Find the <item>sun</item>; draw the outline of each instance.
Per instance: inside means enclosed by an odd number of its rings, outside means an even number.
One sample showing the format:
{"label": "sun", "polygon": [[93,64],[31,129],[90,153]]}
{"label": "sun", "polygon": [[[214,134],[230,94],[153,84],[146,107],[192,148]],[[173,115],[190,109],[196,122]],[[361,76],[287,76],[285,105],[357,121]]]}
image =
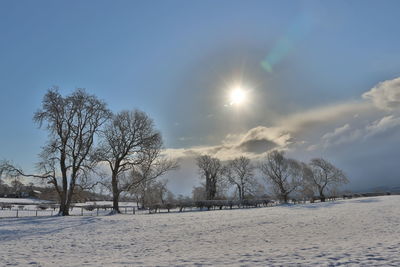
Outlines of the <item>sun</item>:
{"label": "sun", "polygon": [[229,93],[229,101],[230,105],[242,105],[245,101],[246,103],[247,95],[246,90],[245,90],[240,86],[236,86],[231,89]]}

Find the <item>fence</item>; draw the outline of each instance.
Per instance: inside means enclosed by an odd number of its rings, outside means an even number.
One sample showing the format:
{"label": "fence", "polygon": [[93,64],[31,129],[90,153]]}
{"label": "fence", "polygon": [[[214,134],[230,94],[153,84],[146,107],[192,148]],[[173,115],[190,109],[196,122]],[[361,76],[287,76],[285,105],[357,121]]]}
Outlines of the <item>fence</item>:
{"label": "fence", "polygon": [[[200,211],[202,210],[243,208],[258,207],[272,205],[273,201],[263,199],[265,200],[248,200],[244,201],[226,200],[214,200],[192,201],[185,200],[172,203],[158,204],[149,205],[145,208],[141,209],[135,206],[120,206],[119,209],[122,214],[128,214],[137,215],[157,213],[181,212],[190,210],[191,211],[195,210]],[[52,216],[58,214],[58,206],[54,204],[36,204],[0,203],[0,218],[38,217],[43,216]],[[112,210],[112,206],[108,205],[101,205],[91,204],[89,205],[72,205],[70,211],[70,215],[77,216],[95,216],[108,215]]]}
{"label": "fence", "polygon": [[[0,218],[10,218],[31,217],[52,216],[58,214],[58,209],[47,209],[35,208],[37,209],[29,208],[18,208],[13,207],[9,208],[4,208],[0,209]],[[70,210],[70,215],[77,216],[101,216],[108,215],[112,211],[112,207],[95,207],[93,208],[89,206],[82,206],[78,207],[72,207]],[[133,206],[124,206],[120,208],[120,212],[124,214],[145,214],[149,213],[148,209],[144,210],[139,210]]]}
{"label": "fence", "polygon": [[[128,206],[122,205],[119,209],[122,214],[142,215],[143,214],[162,213],[192,211],[196,211],[218,209],[231,209],[252,208],[272,206],[276,205],[277,203],[269,199],[252,199],[250,200],[201,200],[197,201],[187,200],[179,200],[172,203],[155,204],[149,205],[144,209],[140,209],[136,206]],[[0,203],[0,218],[38,217],[41,216],[52,216],[58,213],[58,206],[55,204],[44,203],[40,204],[26,203]],[[91,204],[87,205],[79,204],[71,205],[70,215],[77,216],[95,216],[108,215],[112,210],[112,205],[103,205]],[[344,195],[340,197],[335,197],[328,200],[375,196],[387,195],[390,193],[366,193],[362,194],[356,194]],[[308,201],[300,201],[292,199],[292,204],[301,203],[305,203]],[[33,206],[37,207],[35,209],[31,208]]]}

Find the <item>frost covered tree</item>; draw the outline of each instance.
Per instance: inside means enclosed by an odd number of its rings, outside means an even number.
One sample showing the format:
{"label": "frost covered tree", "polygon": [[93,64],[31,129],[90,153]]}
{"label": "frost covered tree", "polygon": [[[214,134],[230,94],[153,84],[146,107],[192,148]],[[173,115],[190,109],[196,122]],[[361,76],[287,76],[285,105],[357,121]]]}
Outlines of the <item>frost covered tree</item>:
{"label": "frost covered tree", "polygon": [[275,150],[267,154],[266,158],[260,165],[260,171],[262,172],[264,180],[269,183],[272,187],[272,189],[278,198],[285,203],[287,203],[289,199],[289,195],[292,193],[300,186],[303,174],[300,163],[292,159],[289,159],[284,156],[284,152]]}
{"label": "frost covered tree", "polygon": [[[119,198],[122,192],[130,191],[134,186],[139,184],[144,181],[155,179],[167,171],[176,167],[174,163],[161,157],[162,145],[162,141],[161,134],[155,129],[153,121],[147,114],[141,111],[136,110],[134,111],[123,111],[113,116],[111,120],[107,124],[102,134],[102,138],[100,148],[97,152],[97,156],[100,161],[106,162],[110,169],[111,173],[111,179],[110,188],[113,195],[113,213],[119,213]],[[126,173],[133,170],[134,178]]]}
{"label": "frost covered tree", "polygon": [[242,156],[232,160],[228,162],[224,172],[224,176],[230,184],[235,186],[238,191],[240,202],[244,199],[246,194],[251,194],[256,184],[254,177],[254,167],[249,158]]}
{"label": "frost covered tree", "polygon": [[311,175],[307,176],[310,184],[316,189],[319,194],[321,202],[325,202],[326,198],[326,191],[334,191],[340,185],[348,183],[348,179],[342,170],[339,169],[329,162],[321,158],[312,159],[309,165],[311,169]]}
{"label": "frost covered tree", "polygon": [[95,137],[102,126],[110,116],[110,112],[107,108],[106,104],[95,96],[86,93],[84,89],[77,89],[69,95],[64,97],[59,93],[57,88],[51,88],[44,96],[41,109],[35,113],[34,120],[39,126],[45,128],[48,132],[48,140],[46,144],[39,155],[41,161],[37,164],[38,174],[31,175],[25,173],[20,169],[7,162],[3,164],[3,168],[9,175],[19,175],[40,178],[49,184],[53,185],[58,195],[60,204],[59,215],[69,215],[69,209],[76,187],[84,185],[86,186],[92,170],[95,165],[92,155],[94,148],[94,143]]}
{"label": "frost covered tree", "polygon": [[220,181],[223,177],[224,168],[220,160],[212,157],[208,155],[203,155],[196,158],[196,160],[199,172],[202,178],[205,179],[205,194],[206,200],[212,200],[216,198],[217,192],[217,186]]}

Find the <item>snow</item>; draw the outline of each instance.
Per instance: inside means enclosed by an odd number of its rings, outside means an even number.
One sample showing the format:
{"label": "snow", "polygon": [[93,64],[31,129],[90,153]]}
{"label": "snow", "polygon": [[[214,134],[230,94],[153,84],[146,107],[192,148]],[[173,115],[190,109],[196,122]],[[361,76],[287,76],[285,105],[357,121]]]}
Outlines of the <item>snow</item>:
{"label": "snow", "polygon": [[[95,205],[105,205],[112,206],[113,204],[113,202],[111,201],[88,201],[84,203],[79,203],[73,204],[78,207],[78,206]],[[119,207],[130,207],[137,206],[137,202],[121,202],[120,200],[119,205]]]}
{"label": "snow", "polygon": [[[50,203],[54,203],[51,201],[44,200],[32,198],[0,198],[0,203],[7,203],[28,204],[35,204]],[[100,205],[111,205],[112,207],[112,201],[87,201],[89,202],[81,203],[74,203],[75,207],[76,206],[94,205],[92,204]],[[130,207],[135,206],[138,204],[135,202],[119,202],[119,206],[122,207],[128,206]]]}
{"label": "snow", "polygon": [[0,257],[2,266],[156,266],[177,266],[198,265],[227,266],[290,266],[294,265],[311,266],[400,266],[400,196],[383,196],[339,201],[334,202],[249,209],[142,215],[84,216],[0,219]]}
{"label": "snow", "polygon": [[0,203],[10,203],[27,204],[35,204],[46,203],[50,203],[50,201],[43,200],[31,198],[0,198]]}

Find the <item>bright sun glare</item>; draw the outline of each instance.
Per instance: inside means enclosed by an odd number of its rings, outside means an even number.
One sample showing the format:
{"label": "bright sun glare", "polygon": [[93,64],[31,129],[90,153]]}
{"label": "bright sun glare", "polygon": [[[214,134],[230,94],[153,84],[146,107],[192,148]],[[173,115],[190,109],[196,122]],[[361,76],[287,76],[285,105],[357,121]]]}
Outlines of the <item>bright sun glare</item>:
{"label": "bright sun glare", "polygon": [[232,88],[229,95],[229,99],[230,105],[239,105],[243,104],[246,100],[246,92],[242,87],[238,86],[233,88]]}

